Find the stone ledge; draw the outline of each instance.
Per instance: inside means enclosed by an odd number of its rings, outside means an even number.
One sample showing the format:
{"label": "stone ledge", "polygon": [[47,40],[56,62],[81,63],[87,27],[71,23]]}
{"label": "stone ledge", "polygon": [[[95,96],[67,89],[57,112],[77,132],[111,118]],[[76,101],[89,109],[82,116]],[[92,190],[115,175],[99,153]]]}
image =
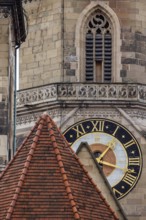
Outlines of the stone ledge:
{"label": "stone ledge", "polygon": [[35,88],[32,88],[25,90],[18,91],[17,96],[17,108],[26,106],[27,105],[34,105],[49,102],[47,103],[54,101],[89,101],[89,102],[93,100],[97,102],[115,102],[119,103],[120,102],[133,104],[146,105],[146,85],[142,84],[130,83],[132,84],[118,83],[112,83],[108,84],[104,83],[96,84],[98,83],[53,83],[55,84],[50,84],[43,86]]}

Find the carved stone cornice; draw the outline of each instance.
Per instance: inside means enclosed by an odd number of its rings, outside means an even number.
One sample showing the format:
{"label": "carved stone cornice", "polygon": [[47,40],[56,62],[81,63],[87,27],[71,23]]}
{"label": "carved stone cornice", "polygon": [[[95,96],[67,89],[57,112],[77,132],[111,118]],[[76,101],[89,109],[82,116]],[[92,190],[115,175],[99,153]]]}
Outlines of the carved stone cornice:
{"label": "carved stone cornice", "polygon": [[108,84],[102,83],[104,84],[90,83],[56,83],[34,88],[18,91],[17,96],[17,108],[23,107],[27,105],[31,106],[39,104],[43,104],[53,102],[63,102],[73,104],[74,102],[79,104],[80,103],[88,104],[93,105],[96,103],[109,104],[109,103],[118,104],[133,105],[138,104],[136,105],[146,106],[146,85],[142,84],[132,84],[116,83]]}

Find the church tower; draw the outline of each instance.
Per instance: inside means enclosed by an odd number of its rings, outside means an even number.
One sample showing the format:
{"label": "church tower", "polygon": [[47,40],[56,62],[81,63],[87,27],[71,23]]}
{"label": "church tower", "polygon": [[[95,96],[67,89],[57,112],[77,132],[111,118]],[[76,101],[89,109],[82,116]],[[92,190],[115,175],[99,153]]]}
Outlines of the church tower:
{"label": "church tower", "polygon": [[24,137],[29,129],[40,114],[45,111],[53,118],[61,129],[71,146],[81,157],[82,161],[88,170],[93,173],[93,179],[95,170],[90,164],[85,152],[81,152],[79,147],[82,142],[87,142],[93,155],[102,168],[104,173],[112,188],[115,195],[124,209],[127,216],[128,220],[144,220],[146,216],[145,212],[146,196],[145,188],[146,182],[145,174],[146,170],[146,153],[145,149],[146,139],[146,27],[146,16],[145,18],[146,4],[144,0],[132,0],[128,1],[120,0],[96,0],[92,1],[88,0],[23,0],[23,6],[27,15],[28,33],[26,40],[20,50],[20,90],[17,95],[17,137],[18,144]]}

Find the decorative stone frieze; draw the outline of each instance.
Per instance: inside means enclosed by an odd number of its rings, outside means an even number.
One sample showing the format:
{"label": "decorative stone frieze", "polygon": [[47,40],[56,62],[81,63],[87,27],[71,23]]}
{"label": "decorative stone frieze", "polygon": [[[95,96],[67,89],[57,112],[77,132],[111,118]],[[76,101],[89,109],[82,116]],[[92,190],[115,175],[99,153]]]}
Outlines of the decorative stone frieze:
{"label": "decorative stone frieze", "polygon": [[124,84],[120,83],[110,84],[101,84],[93,83],[89,84],[75,83],[65,83],[63,84],[50,84],[46,86],[39,87],[20,91],[17,94],[17,107],[19,107],[31,104],[36,104],[43,103],[49,101],[66,100],[70,101],[75,100],[83,100],[109,101],[122,101],[126,103],[128,101],[131,103],[136,101],[140,104],[146,104],[146,85],[138,84]]}

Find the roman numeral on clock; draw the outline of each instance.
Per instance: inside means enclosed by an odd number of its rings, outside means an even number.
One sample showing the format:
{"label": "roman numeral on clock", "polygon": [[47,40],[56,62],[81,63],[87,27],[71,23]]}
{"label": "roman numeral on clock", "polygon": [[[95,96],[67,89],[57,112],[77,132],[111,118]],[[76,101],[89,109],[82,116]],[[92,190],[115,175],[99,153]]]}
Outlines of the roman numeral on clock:
{"label": "roman numeral on clock", "polygon": [[132,139],[123,145],[125,146],[123,147],[127,148],[135,144],[135,141]]}
{"label": "roman numeral on clock", "polygon": [[132,186],[134,182],[136,179],[136,177],[128,173],[127,173],[123,179],[124,182],[131,186]]}
{"label": "roman numeral on clock", "polygon": [[115,135],[119,128],[119,127],[118,125],[112,135],[115,136]]}
{"label": "roman numeral on clock", "polygon": [[104,130],[104,121],[94,121],[96,122],[92,121],[91,122],[93,126],[92,131],[93,132],[97,132],[95,131],[100,132],[98,131],[103,132]]}
{"label": "roman numeral on clock", "polygon": [[79,125],[78,125],[71,129],[75,131],[76,131],[77,138],[78,138],[83,135],[85,134],[85,132],[84,128],[82,124],[81,124]]}
{"label": "roman numeral on clock", "polygon": [[114,193],[116,197],[120,197],[124,194],[122,193],[116,189],[114,187],[113,189],[113,193]]}
{"label": "roman numeral on clock", "polygon": [[140,158],[138,157],[134,158],[129,158],[129,165],[130,165],[133,166],[131,165],[136,166],[134,165],[139,166],[140,164]]}

